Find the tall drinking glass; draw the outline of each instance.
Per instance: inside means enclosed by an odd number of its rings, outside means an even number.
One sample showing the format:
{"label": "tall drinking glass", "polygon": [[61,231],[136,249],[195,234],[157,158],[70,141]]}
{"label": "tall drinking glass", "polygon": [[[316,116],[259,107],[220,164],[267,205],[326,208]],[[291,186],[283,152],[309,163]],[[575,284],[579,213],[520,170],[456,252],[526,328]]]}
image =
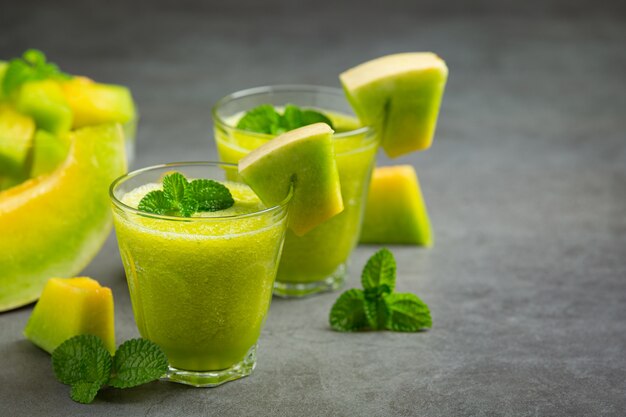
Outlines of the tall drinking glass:
{"label": "tall drinking glass", "polygon": [[299,297],[339,288],[343,283],[350,254],[357,243],[367,191],[378,145],[378,137],[372,128],[360,125],[341,89],[315,86],[286,85],[254,88],[234,93],[221,99],[213,108],[215,138],[219,156],[222,161],[235,163],[250,151],[272,139],[270,135],[236,129],[237,120],[247,111],[261,104],[270,104],[279,108],[291,104],[320,111],[327,115],[333,123],[335,131],[333,142],[339,174],[344,205],[344,211],[300,238],[288,230],[274,288],[274,294],[287,297]]}
{"label": "tall drinking glass", "polygon": [[[270,303],[273,285],[287,225],[288,205],[291,194],[279,205],[266,208],[246,185],[227,181],[226,177],[237,172],[235,165],[216,163],[176,163],[156,166],[135,171],[116,180],[111,187],[115,229],[127,279],[136,323],[141,335],[161,346],[171,364],[166,379],[196,386],[213,386],[249,375],[256,364],[256,346]],[[159,186],[164,175],[176,171],[189,179],[204,178],[222,181],[231,190],[235,203],[230,209],[205,214],[201,217],[183,217],[159,215],[141,211],[136,208],[143,195]]]}

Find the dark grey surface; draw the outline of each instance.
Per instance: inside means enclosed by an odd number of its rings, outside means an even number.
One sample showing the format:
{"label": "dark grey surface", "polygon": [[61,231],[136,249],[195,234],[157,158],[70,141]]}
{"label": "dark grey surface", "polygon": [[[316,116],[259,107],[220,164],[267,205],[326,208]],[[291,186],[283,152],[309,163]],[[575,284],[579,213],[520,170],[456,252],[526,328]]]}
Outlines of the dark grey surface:
{"label": "dark grey surface", "polygon": [[[402,247],[393,248],[399,266],[399,290],[416,292],[431,306],[435,328],[420,334],[371,333],[342,334],[329,331],[326,317],[337,293],[298,301],[274,300],[261,340],[257,368],[253,376],[209,391],[160,382],[127,391],[105,390],[90,407],[71,402],[67,388],[54,380],[48,356],[20,336],[33,306],[0,315],[0,416],[330,415],[517,416],[624,416],[626,408],[626,14],[621,2],[525,2],[411,2],[287,3],[249,1],[163,4],[159,7],[111,2],[1,2],[0,10],[0,57],[10,57],[29,47],[39,47],[70,72],[87,74],[99,80],[128,84],[134,91],[142,116],[136,167],[172,160],[215,159],[209,105],[228,92],[257,85],[294,82],[338,86],[337,73],[353,65],[383,54],[411,50],[434,50],[447,60],[451,72],[435,143],[431,150],[397,160],[417,167],[436,232],[436,245],[430,250]],[[114,236],[85,272],[114,289],[118,342],[137,336]],[[354,255],[348,288],[358,285],[358,272],[375,247],[361,246]],[[391,163],[380,155],[379,163]]]}

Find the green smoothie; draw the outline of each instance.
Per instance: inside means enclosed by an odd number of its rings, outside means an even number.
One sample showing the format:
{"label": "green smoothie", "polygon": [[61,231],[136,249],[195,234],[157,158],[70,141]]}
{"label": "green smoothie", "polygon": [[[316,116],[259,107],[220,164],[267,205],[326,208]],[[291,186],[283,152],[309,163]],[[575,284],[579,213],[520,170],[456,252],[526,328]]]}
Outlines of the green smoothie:
{"label": "green smoothie", "polygon": [[[297,296],[317,292],[313,287],[305,289],[309,284],[323,281],[345,272],[345,265],[357,242],[359,233],[365,199],[378,145],[378,140],[370,128],[361,128],[357,119],[348,115],[316,108],[332,120],[335,134],[333,143],[339,174],[344,205],[344,211],[300,238],[288,230],[283,253],[278,270],[276,291],[280,295],[292,295]],[[233,128],[245,112],[241,112],[223,121],[229,128],[216,125],[215,138],[220,159],[226,162],[236,163],[247,153],[271,139],[270,135],[244,131]],[[282,283],[302,285],[302,291],[296,289],[290,294],[281,294],[279,287]]]}
{"label": "green smoothie", "polygon": [[223,370],[241,362],[258,340],[270,303],[273,284],[286,226],[286,207],[266,208],[249,188],[243,184],[226,182],[236,203],[226,210],[196,213],[192,218],[177,218],[140,213],[125,207],[136,208],[142,197],[150,191],[161,189],[161,183],[147,183],[131,190],[120,196],[121,205],[114,205],[114,218],[118,242],[127,277],[136,322],[141,335],[162,347],[172,367],[184,370],[201,371]]}

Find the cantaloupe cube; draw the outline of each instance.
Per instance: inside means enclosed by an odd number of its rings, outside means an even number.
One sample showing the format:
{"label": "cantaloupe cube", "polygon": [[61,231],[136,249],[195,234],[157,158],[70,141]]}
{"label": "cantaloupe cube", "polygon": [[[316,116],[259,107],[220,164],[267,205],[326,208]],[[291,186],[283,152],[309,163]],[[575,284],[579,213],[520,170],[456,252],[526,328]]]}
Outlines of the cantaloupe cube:
{"label": "cantaloupe cube", "polygon": [[24,335],[35,344],[50,353],[63,342],[69,338],[81,334],[90,334],[100,337],[112,355],[115,351],[114,316],[113,296],[110,289],[102,286],[96,281],[88,277],[66,278],[52,278],[48,281],[38,302],[24,330]]}

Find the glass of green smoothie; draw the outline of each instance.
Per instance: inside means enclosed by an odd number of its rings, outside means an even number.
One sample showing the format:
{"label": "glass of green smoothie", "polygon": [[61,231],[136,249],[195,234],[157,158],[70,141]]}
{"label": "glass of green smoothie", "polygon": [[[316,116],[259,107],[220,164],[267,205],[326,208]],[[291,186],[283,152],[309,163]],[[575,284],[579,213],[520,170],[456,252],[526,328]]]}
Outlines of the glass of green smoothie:
{"label": "glass of green smoothie", "polygon": [[323,113],[332,123],[335,132],[333,140],[335,154],[340,180],[344,206],[343,212],[303,236],[297,236],[288,230],[274,288],[274,294],[285,297],[301,297],[336,289],[342,286],[346,274],[349,257],[357,242],[368,187],[378,145],[378,137],[371,127],[361,125],[349,105],[342,90],[334,88],[302,85],[282,85],[254,88],[237,92],[223,98],[213,107],[213,115],[215,139],[220,160],[235,164],[247,153],[272,139],[275,135],[254,132],[236,128],[238,121],[247,111],[264,104],[270,104],[279,111],[289,104]]}
{"label": "glass of green smoothie", "polygon": [[[257,342],[269,308],[272,291],[287,225],[289,196],[275,207],[265,207],[251,189],[242,183],[225,180],[237,172],[237,166],[223,163],[198,162],[165,164],[135,171],[115,180],[110,189],[116,234],[129,288],[135,320],[141,336],[158,344],[167,355],[170,366],[165,379],[195,386],[214,386],[249,375],[255,367]],[[163,188],[163,178],[173,172],[179,173],[188,179],[209,179],[218,181],[227,187],[235,203],[231,207],[216,211],[200,211],[189,217],[156,214],[138,209],[144,196],[150,192]]]}

